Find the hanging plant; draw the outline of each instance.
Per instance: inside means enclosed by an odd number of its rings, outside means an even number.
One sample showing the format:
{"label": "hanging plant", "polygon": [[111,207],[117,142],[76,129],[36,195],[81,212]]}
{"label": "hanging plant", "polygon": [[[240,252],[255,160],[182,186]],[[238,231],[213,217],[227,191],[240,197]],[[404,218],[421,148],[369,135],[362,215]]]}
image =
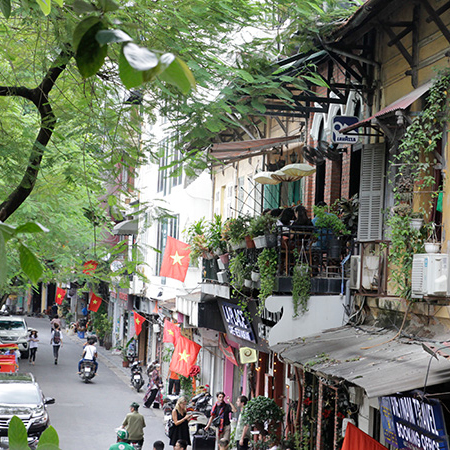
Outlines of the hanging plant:
{"label": "hanging plant", "polygon": [[[450,71],[446,70],[440,74],[430,89],[426,106],[419,116],[415,117],[412,123],[407,129],[399,146],[399,153],[395,157],[398,168],[394,189],[395,203],[387,223],[391,230],[391,242],[389,254],[389,260],[391,264],[391,278],[396,286],[396,294],[411,302],[411,278],[413,257],[415,253],[423,252],[423,244],[426,239],[429,227],[423,226],[419,231],[410,227],[410,217],[412,210],[410,202],[405,203],[405,195],[413,193],[415,185],[419,192],[432,188],[435,183],[435,178],[431,175],[431,171],[437,161],[434,153],[437,149],[438,144],[442,139],[444,127],[448,119],[446,115],[448,90],[450,86]],[[431,209],[433,197],[429,198],[428,204],[421,204],[419,212],[426,214]],[[437,192],[433,195],[437,196]]]}
{"label": "hanging plant", "polygon": [[258,297],[260,301],[259,309],[259,313],[263,312],[264,307],[265,299],[272,294],[275,287],[277,268],[278,258],[276,250],[272,248],[266,248],[261,251],[258,257],[257,264],[259,269],[260,275],[260,289]]}
{"label": "hanging plant", "polygon": [[293,267],[292,286],[292,293],[294,314],[294,318],[301,314],[305,313],[307,311],[308,301],[310,297],[311,289],[311,270],[309,264],[304,263],[300,263]]}
{"label": "hanging plant", "polygon": [[231,284],[235,289],[240,290],[244,286],[245,276],[245,269],[247,262],[245,254],[241,252],[230,258],[229,268],[231,279]]}

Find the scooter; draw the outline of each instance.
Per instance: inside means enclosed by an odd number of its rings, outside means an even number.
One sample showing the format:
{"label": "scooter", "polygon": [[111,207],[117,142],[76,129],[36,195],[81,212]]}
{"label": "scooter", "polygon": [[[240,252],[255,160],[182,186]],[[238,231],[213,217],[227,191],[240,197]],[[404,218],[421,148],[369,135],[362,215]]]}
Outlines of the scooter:
{"label": "scooter", "polygon": [[95,376],[95,366],[93,361],[88,360],[84,360],[81,362],[80,373],[80,378],[86,383],[90,382]]}
{"label": "scooter", "polygon": [[208,417],[210,416],[211,411],[212,407],[210,402],[212,397],[209,392],[205,392],[198,394],[192,398],[187,410],[191,410],[202,413]]}
{"label": "scooter", "polygon": [[175,407],[179,397],[178,395],[173,395],[169,394],[163,397],[163,409],[164,415],[171,415],[172,412]]}
{"label": "scooter", "polygon": [[134,389],[135,389],[138,393],[144,384],[144,379],[142,371],[142,367],[141,365],[142,361],[135,361],[130,365],[131,373],[131,383]]}
{"label": "scooter", "polygon": [[192,416],[192,417],[189,421],[189,430],[191,435],[197,435],[200,430],[204,429],[207,424],[209,419],[208,418],[204,413],[196,411],[191,412]]}

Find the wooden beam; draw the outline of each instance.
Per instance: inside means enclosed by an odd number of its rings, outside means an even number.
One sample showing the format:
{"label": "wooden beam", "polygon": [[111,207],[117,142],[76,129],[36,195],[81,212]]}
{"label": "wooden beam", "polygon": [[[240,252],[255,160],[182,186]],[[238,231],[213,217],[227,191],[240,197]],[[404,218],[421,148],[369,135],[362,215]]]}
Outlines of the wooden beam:
{"label": "wooden beam", "polygon": [[370,59],[364,57],[359,55],[356,55],[350,51],[348,51],[338,48],[329,46],[325,46],[324,48],[332,52],[337,53],[341,55],[361,62],[364,63],[375,66],[380,66],[380,63]]}
{"label": "wooden beam", "polygon": [[[436,10],[436,12],[439,16],[449,9],[450,9],[450,1],[448,1],[448,2]],[[433,19],[430,15],[426,20],[427,23],[431,23],[433,20]]]}
{"label": "wooden beam", "polygon": [[387,21],[386,24],[387,25],[391,27],[411,27],[413,24],[413,22],[409,21],[403,21],[391,22]]}
{"label": "wooden beam", "polygon": [[333,52],[330,52],[330,56],[339,64],[346,70],[360,83],[362,83],[362,79],[363,77],[359,74],[346,62],[337,54]]}
{"label": "wooden beam", "polygon": [[[412,68],[413,64],[413,60],[412,57],[400,41],[399,41],[395,43],[395,44],[398,49],[410,66]],[[386,32],[390,38],[392,40],[396,39],[397,36],[395,34],[391,29],[390,27],[385,24],[381,22],[380,23],[380,24]]]}
{"label": "wooden beam", "polygon": [[409,33],[413,31],[413,25],[407,26],[404,30],[397,34],[395,38],[390,40],[387,45],[390,47],[394,45],[398,42],[404,37],[408,35]]}
{"label": "wooden beam", "polygon": [[420,29],[419,25],[420,21],[420,4],[416,4],[413,9],[413,22],[412,47],[412,57],[413,61],[411,82],[413,87],[417,88],[419,83],[418,79],[419,57],[419,33]]}
{"label": "wooden beam", "polygon": [[420,0],[422,4],[426,10],[429,15],[435,23],[441,32],[450,44],[450,32],[435,10],[432,8],[428,1],[429,0]]}

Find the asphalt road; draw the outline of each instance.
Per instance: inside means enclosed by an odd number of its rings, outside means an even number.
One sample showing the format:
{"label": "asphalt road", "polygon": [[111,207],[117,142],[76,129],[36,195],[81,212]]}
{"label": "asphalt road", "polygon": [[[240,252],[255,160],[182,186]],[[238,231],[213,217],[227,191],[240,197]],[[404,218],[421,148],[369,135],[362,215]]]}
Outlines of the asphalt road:
{"label": "asphalt road", "polygon": [[[129,410],[129,405],[135,401],[142,405],[143,392],[137,393],[129,386],[129,379],[124,376],[122,372],[100,355],[98,374],[90,384],[83,383],[77,374],[77,364],[81,355],[83,341],[76,337],[63,334],[63,345],[60,351],[58,365],[54,364],[52,349],[50,345],[50,327],[48,319],[27,317],[28,326],[38,330],[39,344],[35,365],[31,365],[27,360],[20,360],[20,372],[29,372],[33,373],[46,397],[55,397],[56,403],[48,406],[52,425],[58,433],[62,450],[108,449],[115,441],[115,429],[119,427]],[[166,445],[166,450],[172,449],[168,445],[168,439],[164,433],[162,412],[140,407],[139,412],[143,414],[146,421],[144,449],[152,450],[154,440],[162,440]]]}

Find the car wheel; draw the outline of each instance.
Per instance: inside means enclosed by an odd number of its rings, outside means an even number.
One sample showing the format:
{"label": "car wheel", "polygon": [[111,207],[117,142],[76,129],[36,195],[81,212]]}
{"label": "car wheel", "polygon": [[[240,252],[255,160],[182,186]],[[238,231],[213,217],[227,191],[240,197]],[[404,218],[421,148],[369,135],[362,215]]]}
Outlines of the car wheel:
{"label": "car wheel", "polygon": [[21,359],[28,359],[29,355],[29,350],[22,352],[21,353]]}

